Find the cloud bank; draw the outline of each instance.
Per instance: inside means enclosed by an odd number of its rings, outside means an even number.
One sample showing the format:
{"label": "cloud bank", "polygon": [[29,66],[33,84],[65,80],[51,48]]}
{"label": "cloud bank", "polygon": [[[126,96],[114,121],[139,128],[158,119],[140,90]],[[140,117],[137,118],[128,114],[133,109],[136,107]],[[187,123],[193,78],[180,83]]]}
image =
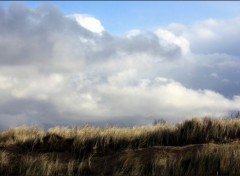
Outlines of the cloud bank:
{"label": "cloud bank", "polygon": [[56,125],[76,125],[86,123],[105,124],[135,125],[152,123],[155,118],[163,118],[170,122],[177,122],[193,116],[203,116],[208,115],[223,116],[231,111],[240,109],[240,89],[239,76],[240,64],[238,47],[240,43],[240,18],[228,19],[208,19],[189,25],[175,23],[160,27],[152,31],[132,30],[121,36],[112,35],[110,31],[105,30],[99,19],[88,14],[65,14],[51,6],[41,6],[35,9],[30,9],[18,3],[13,3],[7,8],[0,8],[0,114],[1,128],[12,127],[23,124],[30,124],[45,127]]}

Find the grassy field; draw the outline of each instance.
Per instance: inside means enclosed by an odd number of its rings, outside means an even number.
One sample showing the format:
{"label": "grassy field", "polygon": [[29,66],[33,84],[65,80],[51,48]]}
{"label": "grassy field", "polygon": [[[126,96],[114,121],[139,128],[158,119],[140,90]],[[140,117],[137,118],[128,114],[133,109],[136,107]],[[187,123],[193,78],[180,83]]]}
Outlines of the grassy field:
{"label": "grassy field", "polygon": [[151,126],[144,126],[124,128],[113,127],[105,128],[101,128],[88,126],[77,128],[71,128],[55,127],[45,131],[35,128],[24,126],[6,130],[0,133],[0,175],[125,175],[132,175],[137,176],[154,175],[158,176],[173,175],[240,175],[240,119],[213,119],[209,118],[199,119],[195,118],[176,125],[162,124]]}

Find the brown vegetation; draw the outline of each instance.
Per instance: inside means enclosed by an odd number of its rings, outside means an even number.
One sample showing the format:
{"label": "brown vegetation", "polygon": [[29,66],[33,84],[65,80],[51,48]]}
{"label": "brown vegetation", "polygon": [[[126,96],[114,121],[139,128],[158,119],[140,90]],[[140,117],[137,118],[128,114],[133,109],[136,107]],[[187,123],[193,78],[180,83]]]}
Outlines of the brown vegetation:
{"label": "brown vegetation", "polygon": [[112,127],[110,128],[101,128],[88,126],[77,128],[71,128],[55,127],[50,129],[46,132],[40,129],[27,127],[25,126],[7,130],[0,133],[0,175],[104,175],[218,175],[240,175],[240,142],[238,142],[240,135],[240,119],[212,119],[208,118],[200,119],[195,118],[176,125],[162,124],[158,124],[154,126],[147,126],[123,128]]}

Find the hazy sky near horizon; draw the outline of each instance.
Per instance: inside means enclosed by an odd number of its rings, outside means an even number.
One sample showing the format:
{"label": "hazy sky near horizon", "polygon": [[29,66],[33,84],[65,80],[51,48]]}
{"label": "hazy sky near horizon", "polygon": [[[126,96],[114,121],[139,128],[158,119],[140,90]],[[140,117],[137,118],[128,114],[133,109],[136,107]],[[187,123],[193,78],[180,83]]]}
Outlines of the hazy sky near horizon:
{"label": "hazy sky near horizon", "polygon": [[240,82],[239,78],[240,70],[240,2],[140,2],[65,2],[59,1],[43,3],[44,2],[0,2],[0,128],[13,127],[24,124],[35,125],[46,127],[57,125],[77,125],[85,123],[101,124],[138,125],[152,123],[154,119],[162,118],[170,122],[178,122],[193,116],[224,116],[232,111],[240,109]]}

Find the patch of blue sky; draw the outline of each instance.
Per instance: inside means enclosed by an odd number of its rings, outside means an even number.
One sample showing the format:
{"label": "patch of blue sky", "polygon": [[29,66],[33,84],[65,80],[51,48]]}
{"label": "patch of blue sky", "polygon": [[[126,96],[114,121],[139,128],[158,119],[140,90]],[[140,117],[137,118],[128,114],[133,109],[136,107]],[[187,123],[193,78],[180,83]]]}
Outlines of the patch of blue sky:
{"label": "patch of blue sky", "polygon": [[[240,2],[225,2],[191,1],[177,2],[179,1],[163,1],[150,1],[152,2],[144,1],[74,1],[70,2],[64,1],[23,1],[22,3],[26,4],[28,7],[35,8],[42,4],[50,4],[56,7],[66,14],[78,13],[83,14],[89,14],[95,17],[100,20],[106,30],[114,34],[121,34],[133,29],[150,30],[173,23],[191,24],[198,21],[210,18],[219,19],[224,19],[233,17],[240,16]],[[4,4],[6,6],[10,4],[11,2],[4,1],[0,4]]]}

